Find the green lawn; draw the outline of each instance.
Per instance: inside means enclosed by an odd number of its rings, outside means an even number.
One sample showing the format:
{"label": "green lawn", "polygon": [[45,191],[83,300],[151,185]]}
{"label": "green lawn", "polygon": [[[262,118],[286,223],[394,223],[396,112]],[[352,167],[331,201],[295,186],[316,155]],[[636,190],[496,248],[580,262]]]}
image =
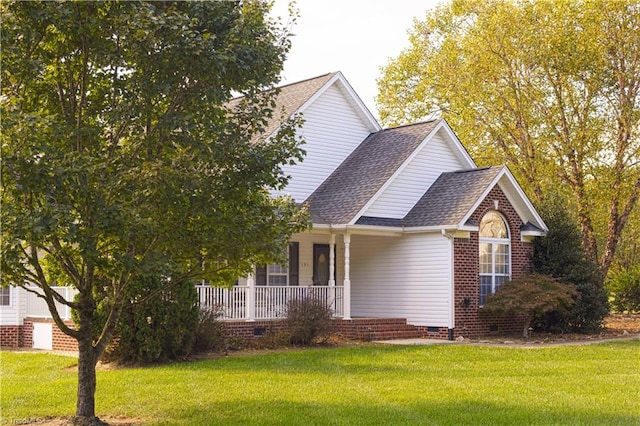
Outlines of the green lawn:
{"label": "green lawn", "polygon": [[[640,425],[640,340],[591,345],[539,348],[487,347],[464,345],[410,346],[362,346],[333,349],[314,349],[182,363],[155,367],[98,371],[97,411],[99,416],[129,416],[145,419],[148,424],[187,425],[238,424],[297,425],[518,424]],[[1,410],[3,423],[14,423],[19,419],[72,415],[74,411],[76,373],[68,368],[76,363],[74,358],[29,352],[1,352]]]}

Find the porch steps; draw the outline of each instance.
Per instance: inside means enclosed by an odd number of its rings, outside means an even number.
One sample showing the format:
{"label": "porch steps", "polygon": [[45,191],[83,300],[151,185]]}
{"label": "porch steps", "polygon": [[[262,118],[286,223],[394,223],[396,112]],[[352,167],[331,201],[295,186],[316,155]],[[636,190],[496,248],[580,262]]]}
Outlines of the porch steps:
{"label": "porch steps", "polygon": [[416,327],[407,323],[405,318],[355,318],[350,320],[341,320],[338,326],[340,334],[349,339],[370,341],[371,340],[386,340],[401,339],[418,338],[422,337],[422,332]]}

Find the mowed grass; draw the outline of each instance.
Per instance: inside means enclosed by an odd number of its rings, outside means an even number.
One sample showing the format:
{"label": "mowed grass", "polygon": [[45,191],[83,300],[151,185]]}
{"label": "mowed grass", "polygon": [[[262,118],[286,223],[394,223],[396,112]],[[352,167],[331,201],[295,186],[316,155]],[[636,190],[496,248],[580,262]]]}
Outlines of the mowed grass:
{"label": "mowed grass", "polygon": [[[303,425],[522,424],[640,425],[640,340],[589,345],[539,348],[489,347],[465,345],[411,346],[360,346],[326,349],[312,349],[190,362],[152,367],[98,371],[97,416],[124,416],[142,419],[145,424],[188,425]],[[73,415],[75,406],[76,372],[70,369],[76,362],[74,358],[34,352],[1,352],[1,412],[3,424],[23,419]]]}

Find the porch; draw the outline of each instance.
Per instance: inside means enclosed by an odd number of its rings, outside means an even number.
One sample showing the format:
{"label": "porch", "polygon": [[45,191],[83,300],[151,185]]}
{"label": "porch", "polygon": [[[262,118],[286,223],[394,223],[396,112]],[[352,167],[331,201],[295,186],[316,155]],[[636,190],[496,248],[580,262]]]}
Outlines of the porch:
{"label": "porch", "polygon": [[[281,330],[285,323],[277,320],[286,317],[286,306],[289,301],[312,296],[323,301],[333,310],[338,335],[351,340],[378,340],[425,337],[434,338],[446,338],[446,329],[435,329],[410,325],[405,318],[352,318],[348,319],[344,317],[344,288],[340,286],[237,286],[230,288],[221,288],[198,284],[196,287],[201,307],[215,307],[220,310],[225,328],[230,335],[249,339],[258,337],[269,331]],[[34,294],[23,290],[22,299],[27,312],[22,329],[22,342],[9,345],[18,347],[23,345],[40,349],[77,350],[75,341],[60,332],[53,322],[45,302]],[[69,287],[56,287],[53,289],[68,300],[72,300],[78,291]],[[63,320],[72,326],[71,313],[68,307],[58,303],[58,309]]]}
{"label": "porch", "polygon": [[226,288],[213,287],[208,285],[196,285],[201,308],[210,308],[219,310],[221,315],[220,320],[239,320],[250,321],[286,318],[286,307],[290,301],[300,300],[309,297],[322,301],[333,313],[335,318],[344,318],[344,286],[261,286],[249,285]]}
{"label": "porch", "polygon": [[[311,297],[323,301],[331,310],[336,318],[344,318],[344,286],[261,286],[249,285],[226,288],[213,287],[199,282],[196,286],[200,307],[218,309],[221,314],[220,320],[250,321],[280,319],[286,317],[286,306],[291,301]],[[33,293],[24,291],[24,297],[27,318],[50,319],[51,315],[45,301]],[[51,287],[55,291],[67,300],[72,301],[78,291],[70,287]],[[56,306],[60,315],[63,320],[71,320],[71,309],[67,306],[56,302]],[[33,287],[34,291],[41,292],[39,288]]]}

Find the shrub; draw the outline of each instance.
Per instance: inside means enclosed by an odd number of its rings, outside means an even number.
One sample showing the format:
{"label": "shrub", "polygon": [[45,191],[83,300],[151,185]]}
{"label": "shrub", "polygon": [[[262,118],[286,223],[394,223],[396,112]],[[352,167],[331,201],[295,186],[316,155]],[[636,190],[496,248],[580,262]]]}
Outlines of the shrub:
{"label": "shrub", "polygon": [[587,258],[581,244],[581,233],[577,225],[568,212],[565,201],[551,193],[538,209],[549,229],[547,236],[534,240],[533,272],[552,276],[561,282],[575,285],[578,292],[576,303],[569,309],[561,313],[557,311],[540,316],[536,320],[537,327],[548,330],[570,331],[588,333],[598,331],[602,326],[603,320],[609,312],[608,298],[598,266]]}
{"label": "shrub", "polygon": [[480,312],[483,315],[494,315],[513,314],[525,316],[525,322],[523,332],[523,337],[528,339],[528,331],[532,322],[535,317],[552,312],[564,311],[574,304],[574,298],[579,294],[573,285],[562,283],[550,276],[535,274],[528,274],[505,283],[489,298]]}
{"label": "shrub", "polygon": [[288,301],[286,308],[286,328],[289,334],[291,344],[309,345],[317,339],[321,339],[324,343],[329,338],[334,329],[334,323],[332,317],[332,310],[327,306],[326,302],[316,297],[311,296],[307,296],[302,298]]}
{"label": "shrub", "polygon": [[626,270],[621,271],[613,275],[608,282],[608,288],[612,297],[612,305],[615,310],[619,312],[640,312],[640,263]]}
{"label": "shrub", "polygon": [[[194,284],[189,282],[172,283],[169,287],[165,281],[159,278],[146,278],[137,281],[129,290],[130,300],[123,308],[119,322],[116,330],[118,342],[109,355],[114,359],[123,363],[149,363],[177,359],[187,355],[193,347],[198,320],[198,296]],[[140,294],[154,294],[150,298],[143,300],[139,299]]]}
{"label": "shrub", "polygon": [[219,320],[222,314],[219,308],[201,308],[199,312],[199,319],[195,334],[195,342],[193,348],[194,352],[227,351],[227,347],[225,329],[223,325]]}

